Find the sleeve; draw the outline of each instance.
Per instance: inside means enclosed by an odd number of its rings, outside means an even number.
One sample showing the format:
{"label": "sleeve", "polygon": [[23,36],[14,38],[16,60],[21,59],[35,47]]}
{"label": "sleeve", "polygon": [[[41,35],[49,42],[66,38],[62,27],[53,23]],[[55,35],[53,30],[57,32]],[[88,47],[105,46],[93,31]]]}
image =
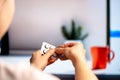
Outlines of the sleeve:
{"label": "sleeve", "polygon": [[45,73],[41,71],[40,71],[34,67],[32,65],[31,67],[29,66],[23,65],[25,64],[14,65],[6,64],[2,62],[0,62],[0,80],[61,80],[55,76],[54,76],[50,74]]}

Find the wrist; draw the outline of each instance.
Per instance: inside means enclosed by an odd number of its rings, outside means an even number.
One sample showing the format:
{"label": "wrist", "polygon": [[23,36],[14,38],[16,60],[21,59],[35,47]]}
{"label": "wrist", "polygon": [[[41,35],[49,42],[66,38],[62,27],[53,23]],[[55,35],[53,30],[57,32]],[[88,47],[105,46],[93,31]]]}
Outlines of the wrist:
{"label": "wrist", "polygon": [[72,62],[75,68],[78,64],[82,65],[86,63],[87,63],[85,57],[77,57],[73,59]]}
{"label": "wrist", "polygon": [[31,64],[29,65],[41,71],[43,71],[43,69],[37,65],[35,64]]}

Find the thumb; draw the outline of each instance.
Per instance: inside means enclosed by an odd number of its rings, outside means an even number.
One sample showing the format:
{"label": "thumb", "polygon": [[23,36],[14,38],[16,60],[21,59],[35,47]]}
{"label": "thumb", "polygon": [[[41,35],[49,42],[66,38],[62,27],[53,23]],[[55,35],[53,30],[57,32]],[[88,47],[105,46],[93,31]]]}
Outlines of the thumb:
{"label": "thumb", "polygon": [[56,48],[55,51],[55,53],[60,54],[66,53],[65,52],[65,48]]}
{"label": "thumb", "polygon": [[52,48],[48,50],[44,56],[46,56],[48,58],[54,54],[55,53],[55,49],[53,48]]}
{"label": "thumb", "polygon": [[66,53],[68,53],[68,52],[67,48],[56,48],[55,53],[59,55],[57,56],[62,60],[67,60],[68,59]]}

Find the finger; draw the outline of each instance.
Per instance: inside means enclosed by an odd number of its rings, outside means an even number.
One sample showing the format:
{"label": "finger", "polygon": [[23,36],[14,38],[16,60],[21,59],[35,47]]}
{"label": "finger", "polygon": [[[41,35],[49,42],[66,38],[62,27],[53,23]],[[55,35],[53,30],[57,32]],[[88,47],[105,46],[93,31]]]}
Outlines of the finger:
{"label": "finger", "polygon": [[34,59],[40,56],[41,56],[40,50],[38,50],[33,53],[32,54],[31,58],[30,59],[30,63],[32,63]]}
{"label": "finger", "polygon": [[62,48],[71,47],[76,44],[78,43],[76,42],[72,42],[74,43],[68,43],[58,46],[58,48]]}
{"label": "finger", "polygon": [[58,58],[53,56],[53,54],[48,60],[48,65],[54,63]]}
{"label": "finger", "polygon": [[55,62],[58,58],[52,58],[50,57],[48,61],[48,64],[46,65],[49,65]]}
{"label": "finger", "polygon": [[36,56],[41,55],[41,51],[39,50],[35,51],[32,55],[33,57]]}
{"label": "finger", "polygon": [[58,46],[58,48],[64,48],[69,47],[70,43],[68,43]]}
{"label": "finger", "polygon": [[55,51],[55,53],[59,54],[63,54],[65,52],[65,48],[56,48]]}
{"label": "finger", "polygon": [[40,55],[40,51],[38,51],[40,50],[36,51],[33,53],[32,54],[31,60],[36,57]]}
{"label": "finger", "polygon": [[57,56],[61,59],[59,60],[68,60],[68,58],[63,54],[61,54]]}
{"label": "finger", "polygon": [[65,55],[69,53],[70,53],[70,49],[68,48],[57,48],[55,52],[56,54],[61,55]]}
{"label": "finger", "polygon": [[54,54],[55,53],[55,49],[51,48],[52,49],[48,50],[44,56],[46,56],[48,58]]}
{"label": "finger", "polygon": [[58,57],[51,55],[53,56],[50,56],[49,60],[56,60]]}
{"label": "finger", "polygon": [[58,59],[56,58],[49,60],[47,65],[49,65],[53,63]]}
{"label": "finger", "polygon": [[64,48],[64,45],[66,44],[61,44],[63,45],[60,45],[56,48]]}
{"label": "finger", "polygon": [[59,58],[51,57],[50,57],[48,61],[51,62],[55,61]]}
{"label": "finger", "polygon": [[49,65],[55,62],[48,62],[47,66],[48,65]]}

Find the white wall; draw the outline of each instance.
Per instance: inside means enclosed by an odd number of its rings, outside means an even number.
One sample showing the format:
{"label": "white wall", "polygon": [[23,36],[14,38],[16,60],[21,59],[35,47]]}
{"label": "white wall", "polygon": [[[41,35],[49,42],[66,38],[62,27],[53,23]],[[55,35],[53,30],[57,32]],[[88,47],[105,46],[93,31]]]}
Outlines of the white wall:
{"label": "white wall", "polygon": [[10,49],[13,50],[20,50],[24,49],[25,50],[29,50],[40,49],[41,45],[43,41],[46,41],[52,44],[57,46],[61,44],[65,41],[65,39],[62,35],[61,31],[61,27],[63,24],[70,25],[71,20],[74,19],[77,21],[77,24],[82,24],[84,27],[84,31],[89,33],[89,35],[84,42],[85,46],[86,50],[87,48],[87,52],[89,55],[90,46],[94,45],[98,45],[102,46],[106,45],[106,0],[16,0],[16,8],[15,15],[11,24],[11,26],[9,30],[10,40]]}
{"label": "white wall", "polygon": [[[110,19],[111,17],[110,22],[110,28],[111,26],[110,30],[114,31],[118,30],[116,31],[120,31],[120,0],[111,0],[111,5],[110,3],[111,7],[111,8],[110,12],[111,10],[110,14],[111,12]],[[115,54],[115,58],[114,59],[111,63],[111,67],[112,65],[116,70],[120,71],[120,37],[110,37],[110,46],[112,50],[113,50]]]}
{"label": "white wall", "polygon": [[111,8],[110,12],[111,10],[110,14],[111,12],[110,16],[111,20],[110,19],[111,24],[110,22],[111,28],[111,30],[120,30],[120,24],[119,26],[120,22],[120,0],[111,0],[111,5],[110,3],[111,7],[109,8]]}

